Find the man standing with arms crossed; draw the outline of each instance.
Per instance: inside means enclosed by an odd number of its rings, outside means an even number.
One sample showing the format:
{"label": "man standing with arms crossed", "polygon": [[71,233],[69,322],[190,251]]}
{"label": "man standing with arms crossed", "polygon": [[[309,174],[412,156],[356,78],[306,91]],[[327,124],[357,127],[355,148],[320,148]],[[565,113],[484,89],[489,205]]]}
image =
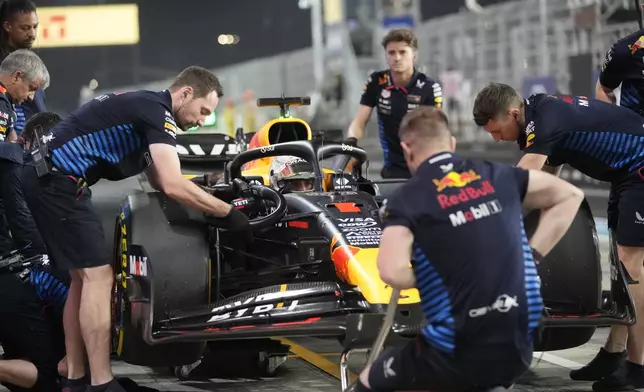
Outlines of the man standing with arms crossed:
{"label": "man standing with arms crossed", "polygon": [[[454,154],[455,143],[447,124],[447,117],[439,108],[417,108],[405,116],[400,128],[401,147],[413,177],[387,202],[383,218],[385,227],[381,240],[377,263],[383,281],[397,289],[418,288],[427,325],[412,343],[384,353],[362,372],[356,387],[356,392],[410,390],[451,391],[485,390],[495,387],[509,387],[528,369],[532,361],[533,343],[541,320],[543,305],[535,262],[550,252],[567,231],[583,199],[581,190],[564,181],[546,173],[482,161],[470,161]],[[541,209],[541,219],[529,242],[523,224],[522,206]],[[461,177],[461,186],[444,186],[443,178]],[[458,194],[475,192],[485,188],[478,199],[464,200]]]}
{"label": "man standing with arms crossed", "polygon": [[343,143],[355,146],[362,137],[373,110],[377,105],[379,136],[384,156],[384,164],[381,174],[382,178],[409,178],[411,175],[405,163],[398,136],[398,128],[403,117],[407,112],[421,105],[437,106],[439,109],[442,105],[442,91],[439,83],[416,70],[414,64],[417,57],[418,41],[412,30],[400,29],[390,31],[382,41],[389,69],[372,73],[369,77],[363,93],[358,111],[349,128],[347,138]]}
{"label": "man standing with arms crossed", "polygon": [[[644,313],[644,219],[640,219],[644,211],[644,119],[631,110],[597,100],[576,96],[557,96],[537,94],[524,100],[509,85],[493,83],[480,91],[475,101],[473,114],[476,124],[483,127],[497,141],[516,141],[525,154],[517,165],[522,168],[559,173],[561,166],[565,163],[594,179],[611,183],[611,198],[608,205],[608,226],[616,235],[618,256],[634,282],[628,286],[635,304],[638,323],[629,327],[613,326],[612,339],[628,336],[628,361],[620,361],[613,359],[623,354],[610,354],[604,349],[589,366],[572,372],[571,377],[578,380],[598,379],[593,385],[594,392],[618,391],[644,387],[644,322],[640,319]],[[609,338],[608,348],[612,346]]]}
{"label": "man standing with arms crossed", "polygon": [[41,141],[48,140],[48,155],[41,150],[45,166],[37,165],[38,157],[32,148],[33,166],[24,166],[22,179],[25,196],[55,266],[70,271],[71,283],[63,318],[65,331],[68,375],[61,384],[71,392],[84,392],[86,388],[84,360],[86,348],[90,368],[92,392],[123,391],[122,387],[115,381],[110,364],[110,299],[114,276],[108,257],[102,223],[91,203],[89,187],[101,179],[116,181],[146,172],[152,185],[180,203],[219,218],[223,227],[246,236],[251,236],[248,218],[236,209],[209,194],[182,175],[176,147],[176,131],[202,125],[205,120],[215,109],[223,93],[218,78],[209,71],[200,67],[189,67],[181,72],[168,89],[160,92],[143,91],[102,95],[85,104],[57,125]]}

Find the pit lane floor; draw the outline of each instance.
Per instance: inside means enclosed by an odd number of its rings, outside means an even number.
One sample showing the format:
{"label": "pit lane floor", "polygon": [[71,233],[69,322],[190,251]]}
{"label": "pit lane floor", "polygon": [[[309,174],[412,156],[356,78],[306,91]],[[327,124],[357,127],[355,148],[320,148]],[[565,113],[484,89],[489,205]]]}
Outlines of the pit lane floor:
{"label": "pit lane floor", "polygon": [[[162,371],[126,364],[120,361],[112,362],[116,376],[129,377],[139,384],[147,386],[163,391],[266,391],[280,391],[284,392],[297,391],[340,391],[339,370],[340,346],[327,340],[308,338],[288,339],[292,352],[288,360],[279,368],[275,377],[265,378],[214,378],[203,380],[180,381],[168,371]],[[569,379],[568,374],[570,370],[581,366],[589,361],[596,353],[606,339],[608,329],[597,329],[590,343],[578,348],[546,353],[535,353],[532,370],[515,386],[514,391],[592,391],[591,383],[575,382]],[[120,203],[125,195],[142,191],[137,179],[130,179],[116,183],[104,181],[92,187],[95,204],[103,216],[105,224],[107,239],[111,243],[114,217]],[[604,288],[608,285],[607,244],[601,243],[604,277]],[[356,354],[349,366],[356,375],[366,359]],[[0,386],[0,391],[7,390]]]}

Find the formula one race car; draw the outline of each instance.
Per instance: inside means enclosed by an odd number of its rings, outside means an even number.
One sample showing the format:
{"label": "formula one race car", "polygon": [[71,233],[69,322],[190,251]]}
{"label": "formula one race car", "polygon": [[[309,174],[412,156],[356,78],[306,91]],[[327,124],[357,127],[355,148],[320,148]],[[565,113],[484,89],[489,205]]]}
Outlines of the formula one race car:
{"label": "formula one race car", "polygon": [[[123,202],[116,222],[114,267],[117,277],[113,299],[114,350],[126,362],[150,367],[187,365],[199,360],[208,342],[234,341],[299,336],[325,337],[339,340],[347,352],[352,349],[370,347],[380,328],[392,291],[380,278],[376,263],[382,226],[379,214],[383,199],[382,188],[386,181],[366,180],[361,173],[368,156],[362,149],[341,144],[312,143],[310,130],[305,122],[283,117],[256,134],[249,150],[239,152],[227,165],[224,178],[214,184],[198,175],[194,181],[216,196],[247,212],[255,234],[254,243],[248,244],[219,227],[216,219],[183,207],[157,191],[128,196]],[[584,345],[599,325],[632,324],[634,320],[633,304],[626,288],[627,277],[616,257],[611,257],[612,291],[602,294],[600,258],[594,221],[588,204],[584,202],[568,234],[539,266],[545,303],[544,329],[535,345],[537,351],[559,350]],[[307,192],[283,193],[269,186],[268,169],[270,160],[283,155],[296,156],[311,163],[315,173],[314,190]],[[417,290],[406,290],[401,293],[389,343],[414,337],[425,322]],[[320,162],[332,156],[349,158],[353,163],[350,170],[323,168]],[[531,212],[525,218],[527,231],[531,235],[538,220],[538,212]],[[295,99],[279,98],[259,102],[285,107]],[[505,305],[501,297],[490,309],[502,309]],[[300,124],[301,133],[288,127],[294,123]]]}

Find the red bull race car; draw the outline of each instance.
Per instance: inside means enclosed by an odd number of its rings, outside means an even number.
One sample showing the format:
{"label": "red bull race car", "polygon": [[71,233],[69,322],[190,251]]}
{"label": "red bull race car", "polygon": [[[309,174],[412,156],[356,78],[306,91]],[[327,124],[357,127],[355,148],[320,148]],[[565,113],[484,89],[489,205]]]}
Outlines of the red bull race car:
{"label": "red bull race car", "polygon": [[[258,340],[305,336],[333,339],[342,343],[345,351],[370,347],[380,328],[393,290],[380,279],[376,263],[382,226],[379,213],[383,200],[402,180],[368,180],[362,175],[368,154],[362,149],[336,143],[314,143],[307,122],[284,115],[271,121],[254,135],[250,149],[240,151],[227,163],[223,178],[213,184],[209,175],[192,176],[193,180],[215,196],[234,204],[236,200],[253,200],[252,207],[243,206],[254,229],[255,240],[252,244],[243,243],[202,213],[186,209],[157,191],[130,195],[122,203],[115,225],[114,266],[117,277],[113,295],[113,349],[125,362],[152,367],[189,365],[199,360],[207,346],[242,341],[251,345]],[[594,221],[588,204],[584,203],[566,236],[539,266],[546,309],[543,320],[544,329],[535,344],[536,351],[558,350],[584,345],[598,326],[634,323],[633,305],[626,288],[627,276],[613,249],[611,260],[612,291],[602,293],[600,257]],[[269,186],[268,165],[273,158],[284,155],[295,156],[311,163],[316,175],[310,192],[282,193]],[[388,344],[414,337],[425,322],[416,289],[401,292]],[[434,182],[437,187],[463,187],[480,179],[476,172],[452,172]],[[300,97],[260,100],[260,105],[277,105],[285,114],[289,104],[304,102]],[[524,220],[530,236],[538,220],[538,212],[529,212]],[[346,162],[340,167],[327,167],[322,163],[331,157]],[[483,194],[490,191],[484,183],[468,189]],[[445,198],[441,203],[458,202]],[[345,170],[349,158],[353,164]]]}

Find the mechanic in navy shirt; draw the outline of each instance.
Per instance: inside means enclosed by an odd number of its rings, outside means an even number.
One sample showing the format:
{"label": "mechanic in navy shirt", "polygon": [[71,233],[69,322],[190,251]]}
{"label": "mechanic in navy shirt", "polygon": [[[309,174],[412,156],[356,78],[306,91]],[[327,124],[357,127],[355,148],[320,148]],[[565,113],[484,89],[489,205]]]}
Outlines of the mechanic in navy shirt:
{"label": "mechanic in navy shirt", "polygon": [[[14,51],[20,49],[31,49],[37,37],[38,21],[36,5],[28,0],[4,0],[0,6],[0,50],[0,62]],[[21,103],[14,105],[16,116],[16,120],[14,125],[14,129],[18,135],[22,132],[26,121],[32,116],[37,113],[46,111],[45,98],[45,89],[39,89],[31,94],[30,97]]]}
{"label": "mechanic in navy shirt", "polygon": [[[615,233],[619,257],[634,281],[643,281],[644,245],[644,220],[642,216],[644,209],[644,119],[634,111],[598,100],[577,96],[556,96],[537,94],[523,100],[510,86],[494,83],[481,90],[476,98],[473,111],[475,122],[489,132],[495,140],[515,141],[525,153],[517,166],[527,169],[540,169],[558,174],[562,164],[566,163],[589,177],[611,183],[611,196],[609,200],[607,217],[609,230]],[[609,391],[644,387],[644,324],[638,319],[637,324],[629,327],[613,325],[607,344],[587,367],[571,372],[572,379],[599,380],[594,385],[594,391]],[[630,286],[630,291],[637,308],[637,315],[641,317],[644,311],[644,284]],[[621,359],[626,341],[628,335],[628,361]]]}
{"label": "mechanic in navy shirt", "polygon": [[22,144],[5,142],[17,140],[14,128],[16,119],[13,104],[21,103],[37,90],[44,88],[49,84],[49,74],[44,64],[34,52],[27,50],[18,50],[13,52],[0,63],[0,255],[5,254],[14,249],[26,249],[25,254],[29,256],[46,253],[46,249],[37,229],[34,221],[24,199],[20,183],[20,174],[22,170],[23,156]]}
{"label": "mechanic in navy shirt", "polygon": [[[535,262],[548,254],[569,228],[583,199],[582,191],[557,177],[538,171],[529,171],[507,165],[464,159],[454,154],[455,142],[448,127],[446,115],[439,108],[417,108],[405,116],[399,130],[406,161],[414,176],[385,204],[384,228],[377,262],[382,281],[400,290],[417,287],[428,324],[414,342],[382,354],[370,368],[363,371],[355,391],[434,390],[474,390],[511,385],[531,366],[533,342],[540,325],[543,305]],[[522,206],[542,209],[541,221],[529,242],[523,224]]]}
{"label": "mechanic in navy shirt", "polygon": [[0,343],[4,351],[0,364],[0,383],[13,392],[60,392],[58,368],[65,355],[65,338],[62,326],[63,308],[68,294],[69,278],[67,274],[52,268],[45,256],[39,264],[30,268],[29,272],[22,276],[23,269],[12,272],[0,269],[0,333]]}
{"label": "mechanic in navy shirt", "polygon": [[403,117],[407,112],[419,106],[424,105],[442,107],[442,90],[440,84],[417,70],[414,66],[417,55],[418,41],[415,35],[410,29],[391,30],[384,38],[382,44],[385,51],[389,69],[372,73],[369,77],[362,96],[359,109],[349,128],[347,138],[343,143],[355,146],[363,136],[366,125],[371,116],[373,110],[377,105],[377,111],[380,143],[384,154],[384,164],[381,174],[383,178],[409,178],[411,174],[406,166],[398,135],[398,128]]}
{"label": "mechanic in navy shirt", "polygon": [[218,77],[202,67],[189,67],[182,71],[167,90],[157,92],[145,91],[100,95],[76,110],[51,130],[44,130],[41,142],[48,144],[50,163],[53,167],[49,174],[38,176],[34,166],[24,166],[22,184],[26,199],[55,266],[71,272],[71,285],[64,317],[65,327],[68,376],[61,384],[71,392],[86,390],[83,346],[87,348],[91,379],[91,391],[123,391],[110,369],[110,297],[114,276],[105,241],[102,221],[93,208],[88,187],[103,179],[117,181],[145,172],[152,185],[180,203],[218,218],[231,231],[250,237],[250,226],[246,216],[226,203],[214,197],[182,175],[176,147],[176,133],[202,124],[215,109],[223,92]]}
{"label": "mechanic in navy shirt", "polygon": [[619,105],[630,109],[644,116],[644,28],[616,41],[607,52],[601,70],[596,90],[596,98],[609,103],[617,103],[614,90],[621,86]]}

